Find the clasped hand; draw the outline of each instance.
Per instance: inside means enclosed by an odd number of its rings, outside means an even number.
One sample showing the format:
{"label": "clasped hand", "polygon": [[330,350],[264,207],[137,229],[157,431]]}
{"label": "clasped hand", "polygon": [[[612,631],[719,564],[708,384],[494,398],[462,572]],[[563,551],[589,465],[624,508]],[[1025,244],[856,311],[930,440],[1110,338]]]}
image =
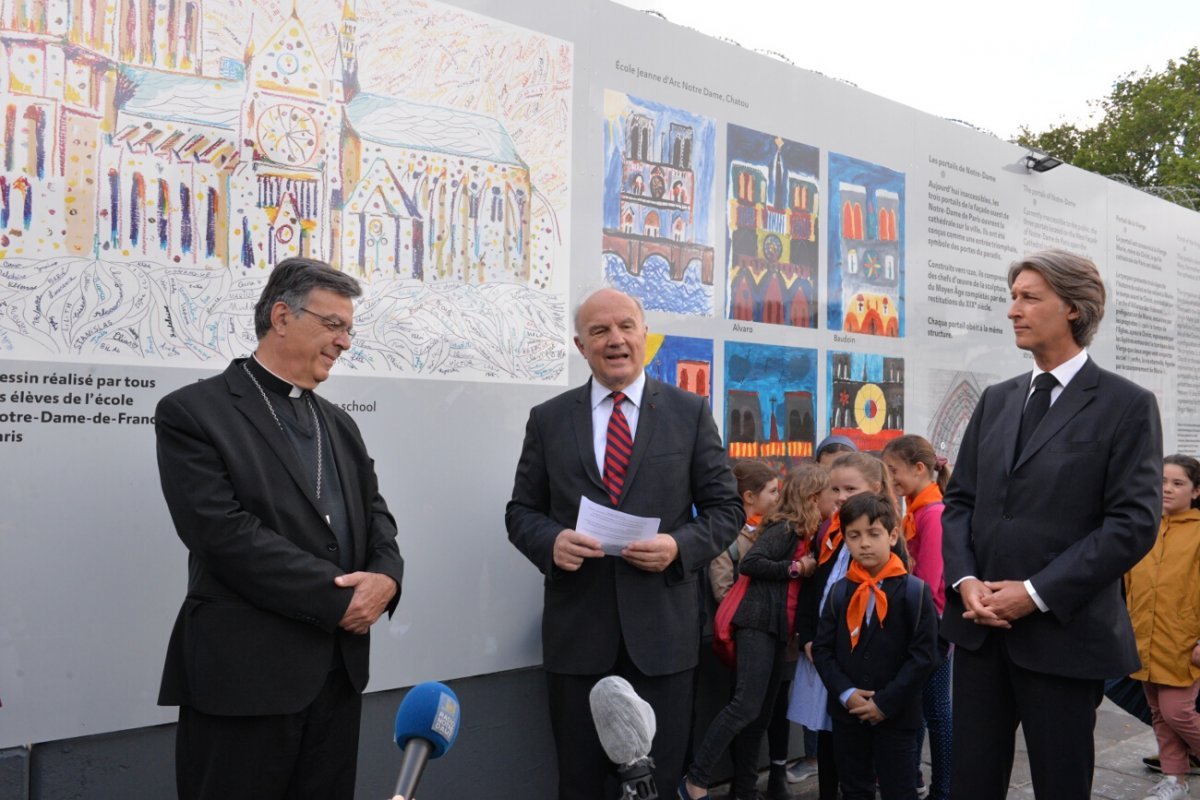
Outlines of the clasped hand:
{"label": "clasped hand", "polygon": [[338,626],[351,633],[364,635],[386,609],[388,604],[395,595],[397,590],[396,582],[389,576],[379,573],[363,572],[359,571],[339,576],[334,581],[338,587],[354,589],[351,601]]}
{"label": "clasped hand", "polygon": [[1012,627],[1011,623],[1038,609],[1022,581],[990,581],[984,582],[971,577],[959,583],[958,590],[966,608],[962,618],[974,621],[978,624],[1007,629]]}
{"label": "clasped hand", "polygon": [[873,699],[875,691],[855,689],[848,699],[846,706],[852,715],[861,721],[871,724],[878,724],[884,720],[885,716],[875,703]]}

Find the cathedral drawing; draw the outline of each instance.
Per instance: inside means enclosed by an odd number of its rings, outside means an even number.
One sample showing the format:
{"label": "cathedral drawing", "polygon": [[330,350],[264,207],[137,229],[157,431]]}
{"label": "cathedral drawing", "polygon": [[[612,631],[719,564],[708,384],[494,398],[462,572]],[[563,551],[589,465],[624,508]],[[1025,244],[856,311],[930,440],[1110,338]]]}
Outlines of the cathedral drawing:
{"label": "cathedral drawing", "polygon": [[867,187],[846,183],[840,186],[842,202],[840,232],[844,255],[843,269],[844,331],[894,337],[899,336],[899,309],[896,301],[899,283],[899,250],[897,229],[899,212],[899,197],[894,191],[875,189],[870,197]]}
{"label": "cathedral drawing", "polygon": [[829,375],[829,430],[831,434],[846,436],[863,452],[880,452],[889,441],[904,433],[904,395],[905,373],[904,359],[884,356],[830,351],[828,355]]}
{"label": "cathedral drawing", "polygon": [[783,474],[813,454],[816,438],[816,403],[817,351],[813,349],[730,341],[725,342],[726,367],[725,384],[725,439],[730,459],[753,458],[766,460]]}
{"label": "cathedral drawing", "polygon": [[360,278],[402,278],[479,284],[496,280],[528,283],[530,276],[531,173],[504,125],[487,115],[366,92],[360,88],[354,0],[343,3],[335,64],[322,64],[296,10],[257,49],[250,43],[241,59],[224,58],[216,75],[202,75],[203,11],[201,0],[4,0],[0,5],[0,39],[5,47],[3,149],[0,171],[0,257],[76,256],[241,271],[263,269],[290,255],[321,258]]}
{"label": "cathedral drawing", "polygon": [[648,310],[711,316],[714,278],[714,249],[710,244],[715,126],[712,121],[675,108],[611,91],[605,93],[605,142],[602,256],[608,284],[638,297]]}
{"label": "cathedral drawing", "polygon": [[727,222],[729,239],[729,319],[816,328],[817,311],[816,276],[818,268],[818,183],[819,153],[817,149],[732,125],[728,126],[729,169]]}
{"label": "cathedral drawing", "polygon": [[830,203],[829,228],[830,235],[828,319],[830,329],[886,337],[903,337],[905,326],[904,295],[904,233],[905,227],[904,194],[905,174],[877,165],[832,152],[828,154]]}

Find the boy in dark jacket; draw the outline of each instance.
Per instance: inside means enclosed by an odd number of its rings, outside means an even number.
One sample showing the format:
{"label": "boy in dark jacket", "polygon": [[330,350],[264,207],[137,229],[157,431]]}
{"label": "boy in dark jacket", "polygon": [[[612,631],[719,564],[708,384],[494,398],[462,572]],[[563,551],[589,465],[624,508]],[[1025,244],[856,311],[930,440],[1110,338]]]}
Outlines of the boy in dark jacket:
{"label": "boy in dark jacket", "polygon": [[846,577],[832,588],[813,643],[813,661],[829,692],[829,711],[833,724],[833,747],[844,800],[873,800],[877,783],[883,800],[914,800],[917,796],[917,736],[922,720],[921,689],[937,663],[937,615],[928,586],[908,573],[900,556],[893,552],[899,536],[894,506],[886,497],[863,493],[847,500],[840,510],[844,540],[853,559]]}

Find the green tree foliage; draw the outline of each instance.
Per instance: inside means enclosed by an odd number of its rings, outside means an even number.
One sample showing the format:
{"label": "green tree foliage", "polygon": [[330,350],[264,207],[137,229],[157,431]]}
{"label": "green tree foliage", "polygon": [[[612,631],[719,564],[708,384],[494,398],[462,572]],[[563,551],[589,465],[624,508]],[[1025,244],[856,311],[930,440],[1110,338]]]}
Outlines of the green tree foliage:
{"label": "green tree foliage", "polygon": [[1108,176],[1123,178],[1136,187],[1175,187],[1200,196],[1200,50],[1193,48],[1182,59],[1169,61],[1162,72],[1130,73],[1118,79],[1107,97],[1091,103],[1100,113],[1100,120],[1094,127],[1084,128],[1066,122],[1038,134],[1022,127],[1016,143],[1054,155],[1077,167]]}

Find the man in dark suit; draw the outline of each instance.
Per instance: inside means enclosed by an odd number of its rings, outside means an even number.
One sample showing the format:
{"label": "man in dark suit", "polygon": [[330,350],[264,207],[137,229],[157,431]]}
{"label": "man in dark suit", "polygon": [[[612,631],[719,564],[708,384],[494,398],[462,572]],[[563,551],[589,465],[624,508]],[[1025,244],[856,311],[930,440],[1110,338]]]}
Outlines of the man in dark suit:
{"label": "man in dark suit", "polygon": [[189,550],[188,590],[170,640],[158,703],[181,706],[176,745],[177,787],[182,799],[353,798],[362,692],[368,680],[369,628],[383,612],[396,609],[403,570],[394,520],[379,492],[373,465],[355,423],[345,412],[312,393],[352,338],[353,300],[362,292],[354,279],[321,262],[289,258],[276,266],[254,308],[258,347],[252,358],[235,360],[223,373],[175,391],[161,400],[156,411],[157,454],[163,492],[178,535]]}
{"label": "man in dark suit", "polygon": [[[564,393],[532,409],[505,519],[511,542],[545,575],[542,639],[552,725],[558,755],[560,800],[608,799],[605,788],[612,771],[596,734],[588,702],[588,693],[598,679],[611,674],[623,675],[655,710],[657,725],[652,754],[659,791],[664,797],[682,774],[691,716],[694,669],[698,660],[701,618],[698,572],[736,537],[745,517],[710,408],[704,399],[644,376],[646,329],[642,308],[632,297],[608,288],[589,296],[577,310],[575,343],[591,368],[592,378],[583,386]],[[617,557],[606,557],[595,538],[574,530],[582,497],[630,514],[661,519],[660,532],[653,539],[631,544]]]}
{"label": "man in dark suit", "polygon": [[1093,728],[1105,678],[1127,674],[1139,666],[1132,630],[1119,590],[1120,577],[1150,549],[1157,533],[1161,488],[1162,438],[1157,404],[1152,393],[1094,364],[1085,351],[1103,316],[1106,290],[1093,262],[1062,250],[1033,253],[1009,267],[1012,302],[1009,312],[1018,346],[1034,356],[1034,371],[985,389],[968,425],[946,495],[942,526],[947,595],[942,631],[957,647],[954,670],[954,764],[952,798],[988,800],[1006,797],[1018,723],[1024,729],[1036,797],[1068,800],[1089,798],[1094,764]]}

